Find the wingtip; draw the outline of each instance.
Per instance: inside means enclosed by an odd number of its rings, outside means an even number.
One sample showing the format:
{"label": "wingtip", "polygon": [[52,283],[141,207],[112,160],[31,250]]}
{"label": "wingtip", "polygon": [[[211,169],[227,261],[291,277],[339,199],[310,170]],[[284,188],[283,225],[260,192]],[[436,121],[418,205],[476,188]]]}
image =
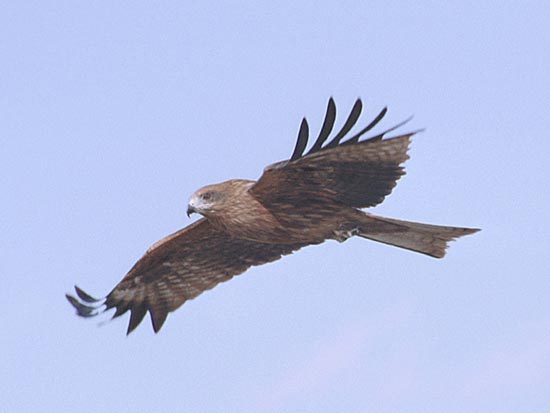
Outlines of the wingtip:
{"label": "wingtip", "polygon": [[130,325],[129,324],[126,332],[126,335],[127,337],[134,331],[136,327],[133,327]]}
{"label": "wingtip", "polygon": [[404,134],[396,136],[393,136],[387,139],[389,139],[405,137],[407,138],[409,142],[412,142],[412,138],[418,134],[425,132],[426,129],[424,128],[420,128]]}
{"label": "wingtip", "polygon": [[290,158],[291,161],[295,160],[301,157],[306,147],[308,142],[309,130],[309,126],[306,118],[304,117],[301,122],[297,140],[295,148]]}
{"label": "wingtip", "polygon": [[96,303],[102,300],[97,298],[93,297],[76,285],[75,284],[74,288],[77,295],[80,299],[88,303]]}
{"label": "wingtip", "polygon": [[66,292],[65,296],[68,301],[73,307],[77,308],[78,305],[80,305],[80,302],[74,297],[67,293]]}
{"label": "wingtip", "polygon": [[76,311],[77,315],[86,318],[94,317],[100,313],[99,306],[90,306],[83,303],[73,296],[69,294],[65,294],[65,296],[68,301],[73,307]]}
{"label": "wingtip", "polygon": [[149,311],[153,329],[156,334],[160,331],[166,320],[169,312],[161,310],[153,311],[149,310],[151,311]]}

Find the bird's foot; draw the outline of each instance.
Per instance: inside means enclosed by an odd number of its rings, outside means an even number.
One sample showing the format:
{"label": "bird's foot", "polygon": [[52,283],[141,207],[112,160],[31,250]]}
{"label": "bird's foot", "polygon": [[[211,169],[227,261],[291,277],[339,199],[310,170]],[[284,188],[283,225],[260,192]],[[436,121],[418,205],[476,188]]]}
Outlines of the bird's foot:
{"label": "bird's foot", "polygon": [[357,227],[351,228],[342,226],[338,229],[333,231],[334,237],[334,239],[338,241],[339,242],[343,242],[352,237],[359,234],[359,230]]}

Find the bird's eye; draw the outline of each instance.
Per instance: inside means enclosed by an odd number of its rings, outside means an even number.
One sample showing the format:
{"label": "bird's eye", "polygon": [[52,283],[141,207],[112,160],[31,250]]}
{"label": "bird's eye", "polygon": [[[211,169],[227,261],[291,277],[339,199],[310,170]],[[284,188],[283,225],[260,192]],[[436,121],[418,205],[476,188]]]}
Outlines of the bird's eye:
{"label": "bird's eye", "polygon": [[210,200],[212,196],[212,193],[211,192],[207,192],[202,195],[202,199],[206,201]]}

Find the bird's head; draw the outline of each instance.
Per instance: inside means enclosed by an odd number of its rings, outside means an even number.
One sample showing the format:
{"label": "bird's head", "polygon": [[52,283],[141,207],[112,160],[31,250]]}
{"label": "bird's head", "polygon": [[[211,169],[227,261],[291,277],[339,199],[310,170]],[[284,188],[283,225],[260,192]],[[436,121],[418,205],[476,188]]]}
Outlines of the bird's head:
{"label": "bird's head", "polygon": [[224,197],[224,193],[217,188],[217,185],[209,185],[197,190],[191,197],[188,204],[187,215],[189,216],[194,213],[198,213],[205,216],[216,212],[217,208],[216,208],[219,203]]}

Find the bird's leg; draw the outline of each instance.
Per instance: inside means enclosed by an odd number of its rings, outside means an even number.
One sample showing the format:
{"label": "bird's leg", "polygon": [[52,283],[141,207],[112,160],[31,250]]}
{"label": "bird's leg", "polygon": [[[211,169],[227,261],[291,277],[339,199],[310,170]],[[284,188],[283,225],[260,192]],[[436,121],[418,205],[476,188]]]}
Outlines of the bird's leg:
{"label": "bird's leg", "polygon": [[343,242],[352,237],[359,234],[360,231],[357,227],[353,227],[348,224],[349,225],[343,224],[341,224],[338,228],[338,229],[333,230],[334,238],[336,240],[339,242]]}

